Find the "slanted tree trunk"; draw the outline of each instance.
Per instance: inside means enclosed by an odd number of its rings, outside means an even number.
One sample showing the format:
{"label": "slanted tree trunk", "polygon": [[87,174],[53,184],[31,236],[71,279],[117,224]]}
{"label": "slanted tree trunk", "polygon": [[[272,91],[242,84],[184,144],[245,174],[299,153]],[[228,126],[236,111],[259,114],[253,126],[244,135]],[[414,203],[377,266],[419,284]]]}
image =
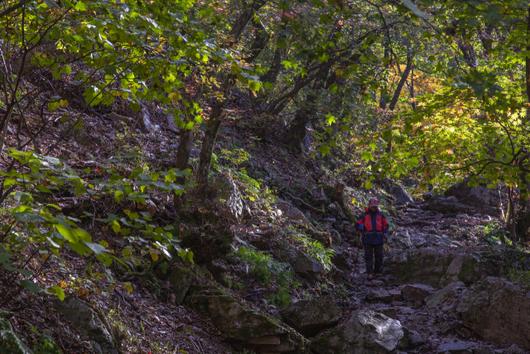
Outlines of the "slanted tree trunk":
{"label": "slanted tree trunk", "polygon": [[[407,81],[413,65],[413,54],[411,48],[409,48],[407,54],[407,61],[405,69],[402,73],[391,100],[388,106],[390,112],[394,111],[404,86]],[[386,149],[387,152],[392,152],[392,118],[390,118],[389,131]]]}
{"label": "slanted tree trunk", "polygon": [[[235,78],[231,73],[222,80],[221,89],[222,98],[215,100],[208,120],[206,124],[206,129],[204,138],[202,144],[200,154],[199,165],[196,176],[198,184],[202,190],[207,186],[208,180],[208,175],[211,163],[211,159],[219,129],[222,123],[224,109],[229,100],[230,92],[235,82]],[[234,40],[227,44],[226,48],[230,48],[237,44],[246,26],[256,11],[266,4],[266,0],[255,0],[249,8],[245,9],[234,23],[230,32],[233,39]]]}
{"label": "slanted tree trunk", "polygon": [[200,154],[199,164],[197,172],[197,183],[203,187],[207,185],[208,179],[208,174],[210,169],[212,153],[215,146],[215,143],[219,129],[221,125],[223,110],[225,102],[223,101],[216,104],[212,110],[212,113],[206,125],[205,135],[202,144]]}

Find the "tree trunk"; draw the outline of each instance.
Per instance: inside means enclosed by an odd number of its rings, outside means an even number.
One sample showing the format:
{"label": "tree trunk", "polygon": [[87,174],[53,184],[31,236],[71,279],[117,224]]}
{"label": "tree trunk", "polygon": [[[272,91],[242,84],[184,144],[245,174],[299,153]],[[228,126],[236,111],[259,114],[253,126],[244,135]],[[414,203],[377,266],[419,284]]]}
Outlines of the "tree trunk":
{"label": "tree trunk", "polygon": [[[208,175],[210,168],[212,155],[218,132],[222,122],[223,115],[223,111],[229,99],[230,92],[235,82],[235,76],[229,75],[223,80],[220,92],[223,96],[221,99],[215,101],[212,111],[206,126],[205,135],[201,147],[199,165],[196,176],[198,185],[203,189],[207,186],[208,180]],[[241,36],[246,26],[256,11],[260,9],[266,2],[266,0],[256,0],[251,6],[242,13],[234,23],[230,32],[234,40],[225,47],[230,48],[239,42]]]}
{"label": "tree trunk", "polygon": [[315,90],[311,89],[305,100],[300,106],[300,107],[296,112],[294,119],[289,128],[286,135],[286,140],[295,153],[300,154],[303,152],[303,143],[305,139],[307,126],[315,114],[317,94]]}
{"label": "tree trunk", "polygon": [[[182,171],[189,168],[189,160],[192,146],[193,138],[193,131],[189,129],[182,129],[180,135],[180,141],[177,152],[176,161],[176,168]],[[177,180],[178,183],[185,184],[185,177],[179,177]]]}
{"label": "tree trunk", "polygon": [[[529,241],[530,215],[530,183],[528,174],[525,169],[525,165],[530,157],[530,153],[527,153],[520,162],[520,183],[519,210],[516,228],[520,241]],[[530,55],[527,54],[525,62],[525,82],[527,101],[526,116],[522,123],[523,127],[523,131],[527,131],[530,127]],[[526,19],[527,23],[526,39],[527,43],[526,49],[528,54],[530,50],[530,6],[528,6]]]}
{"label": "tree trunk", "polygon": [[205,135],[201,147],[199,165],[197,172],[197,182],[199,186],[203,187],[207,185],[209,172],[211,163],[211,159],[217,136],[221,124],[223,107],[225,102],[223,101],[216,104],[212,111],[212,113],[206,125]]}
{"label": "tree trunk", "polygon": [[[401,74],[401,76],[388,107],[389,111],[393,111],[396,106],[404,86],[408,79],[408,77],[412,69],[413,63],[413,55],[410,47],[407,54],[407,61],[405,70]],[[388,153],[392,152],[392,117],[390,118],[388,139],[386,149]]]}

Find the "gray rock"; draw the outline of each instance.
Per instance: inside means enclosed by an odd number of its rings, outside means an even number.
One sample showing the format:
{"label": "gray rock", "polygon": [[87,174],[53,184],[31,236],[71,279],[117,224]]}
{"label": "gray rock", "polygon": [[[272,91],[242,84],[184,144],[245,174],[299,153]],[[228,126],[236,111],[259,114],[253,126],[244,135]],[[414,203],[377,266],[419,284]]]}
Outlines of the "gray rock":
{"label": "gray rock", "polygon": [[385,315],[369,310],[362,309],[351,314],[350,318],[336,327],[323,332],[312,341],[311,348],[315,353],[327,354],[342,353],[360,354],[363,353],[386,353],[395,350],[404,335],[403,329],[400,322]]}
{"label": "gray rock", "polygon": [[388,237],[387,241],[389,245],[392,249],[409,249],[415,247],[415,245],[411,237],[408,229],[404,228],[398,228],[393,234]]}
{"label": "gray rock", "polygon": [[19,338],[14,331],[10,323],[7,319],[0,318],[0,353],[19,354],[31,354],[31,352],[24,344]]}
{"label": "gray rock", "polygon": [[442,248],[421,248],[419,249],[406,251],[395,255],[386,262],[387,270],[402,282],[413,281],[430,285],[436,287],[443,286],[452,282],[460,280],[466,283],[472,283],[496,271],[484,262],[481,261],[481,256],[469,253],[460,253],[457,251],[449,251]]}
{"label": "gray rock", "polygon": [[489,341],[504,345],[516,344],[527,350],[530,350],[530,292],[502,278],[488,277],[472,286],[464,292],[456,310],[465,326],[481,337]]}
{"label": "gray rock", "polygon": [[57,301],[54,305],[58,312],[62,314],[65,319],[70,322],[75,329],[83,335],[89,338],[94,352],[104,354],[117,354],[119,353],[117,344],[111,333],[106,323],[106,319],[95,311],[89,304],[77,298],[69,297],[63,302]]}
{"label": "gray rock", "polygon": [[407,329],[408,328],[404,327],[404,336],[400,342],[399,344],[399,348],[403,350],[408,350],[416,348],[426,343],[427,342],[425,338],[420,334],[416,331]]}
{"label": "gray rock", "polygon": [[466,285],[462,282],[458,281],[458,282],[451,283],[429,296],[425,300],[426,306],[431,309],[439,309],[446,313],[455,309],[462,294],[466,289]]}
{"label": "gray rock", "polygon": [[292,304],[283,311],[282,312],[282,317],[286,323],[290,325],[304,335],[310,337],[315,335],[324,330],[332,327],[338,323],[342,314],[341,310],[330,296],[324,296],[326,297],[316,298],[310,300],[300,301]]}
{"label": "gray rock", "polygon": [[275,353],[290,352],[302,353],[307,345],[307,340],[292,328],[271,317],[252,308],[234,297],[220,288],[204,286],[190,289],[190,293],[186,298],[186,304],[195,310],[207,316],[228,341],[243,345],[257,352]]}
{"label": "gray rock", "polygon": [[461,182],[450,187],[445,193],[446,196],[453,196],[460,202],[472,206],[477,210],[485,214],[494,215],[498,215],[500,210],[499,206],[501,198],[499,194],[498,188],[490,189],[484,186],[470,186],[465,182]]}
{"label": "gray rock", "polygon": [[183,302],[194,280],[194,276],[191,267],[187,267],[179,265],[175,265],[169,274],[168,280],[170,287],[171,291],[174,296],[175,303],[179,305]]}
{"label": "gray rock", "polygon": [[383,187],[385,191],[393,198],[394,204],[399,205],[403,205],[410,204],[414,202],[413,198],[410,195],[402,185],[392,180],[386,179],[383,183]]}
{"label": "gray rock", "polygon": [[287,201],[280,199],[276,203],[276,207],[280,210],[283,216],[291,220],[299,223],[303,225],[311,225],[311,223],[302,211]]}
{"label": "gray rock", "polygon": [[465,213],[466,214],[472,214],[476,212],[476,210],[473,206],[462,203],[454,196],[442,196],[436,195],[428,199],[424,205],[424,208],[442,213],[451,214]]}
{"label": "gray rock", "polygon": [[367,293],[366,297],[366,301],[369,302],[392,303],[390,302],[401,300],[401,293],[399,289],[393,289],[389,290],[383,289],[372,289]]}
{"label": "gray rock", "polygon": [[407,284],[401,288],[401,295],[404,300],[412,303],[417,306],[419,306],[423,304],[425,298],[433,293],[434,289],[430,286],[425,284]]}
{"label": "gray rock", "polygon": [[309,278],[313,279],[319,275],[325,272],[324,266],[319,261],[300,250],[297,250],[295,258],[291,264],[295,272],[300,275]]}
{"label": "gray rock", "polygon": [[437,347],[437,353],[455,353],[459,354],[464,353],[473,353],[473,348],[476,344],[472,342],[466,341],[450,341],[442,343]]}

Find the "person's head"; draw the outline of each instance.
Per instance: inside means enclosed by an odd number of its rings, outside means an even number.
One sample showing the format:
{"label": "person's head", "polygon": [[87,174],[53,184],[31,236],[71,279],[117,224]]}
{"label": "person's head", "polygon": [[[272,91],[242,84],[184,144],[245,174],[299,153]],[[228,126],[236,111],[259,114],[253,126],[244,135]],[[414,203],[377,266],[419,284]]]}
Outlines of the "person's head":
{"label": "person's head", "polygon": [[371,198],[369,201],[368,205],[368,209],[372,211],[377,211],[379,206],[379,200],[376,198]]}

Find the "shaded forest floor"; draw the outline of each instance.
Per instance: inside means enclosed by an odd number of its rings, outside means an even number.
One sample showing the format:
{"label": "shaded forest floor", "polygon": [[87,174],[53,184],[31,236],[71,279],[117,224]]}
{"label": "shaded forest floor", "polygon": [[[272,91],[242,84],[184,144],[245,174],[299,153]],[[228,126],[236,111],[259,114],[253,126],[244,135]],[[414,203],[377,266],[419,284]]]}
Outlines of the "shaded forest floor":
{"label": "shaded forest floor", "polygon": [[[371,194],[359,188],[361,183],[352,172],[337,176],[332,169],[341,161],[331,161],[326,169],[309,156],[295,156],[272,136],[265,140],[247,129],[231,124],[225,127],[214,160],[214,176],[228,177],[239,190],[240,202],[237,217],[231,219],[230,229],[233,234],[233,252],[205,266],[212,278],[237,298],[260,311],[280,318],[282,308],[292,302],[329,295],[341,306],[344,319],[355,309],[370,308],[399,320],[411,331],[415,332],[415,348],[406,352],[440,352],[439,347],[445,345],[463,346],[465,350],[481,349],[485,352],[508,352],[508,347],[482,342],[468,331],[462,331],[457,319],[434,308],[429,308],[416,298],[403,299],[402,285],[422,283],[427,279],[400,279],[392,272],[375,281],[366,281],[361,250],[353,246],[353,228],[350,214],[358,214]],[[104,315],[123,353],[235,353],[242,348],[229,344],[208,318],[176,303],[170,295],[166,284],[149,275],[134,276],[106,269],[96,263],[70,255],[60,262],[51,260],[35,280],[42,285],[64,284],[67,294],[85,300]],[[136,121],[114,114],[69,112],[82,118],[83,125],[63,140],[57,129],[49,129],[37,146],[40,151],[65,159],[72,167],[105,170],[109,165],[126,170],[132,165],[144,162],[162,169],[173,166],[178,140],[165,116],[152,107],[151,113]],[[394,229],[388,258],[388,268],[405,253],[416,249],[433,248],[440,254],[455,252],[468,253],[490,247],[483,230],[496,219],[479,213],[461,214],[445,214],[429,210],[425,204],[415,203],[398,208],[388,193],[379,189],[375,192],[385,200],[384,208],[393,221]],[[57,301],[48,296],[23,293],[6,306],[11,323],[33,348],[42,338],[42,333],[50,336],[66,353],[91,352],[91,340],[55,310]],[[261,276],[252,270],[256,260],[244,258],[238,249],[256,250],[250,256],[273,255],[265,263],[294,265],[303,260],[303,269],[294,269],[294,276],[287,284],[275,279],[277,275],[267,268]],[[96,239],[113,239],[106,229],[90,230]],[[170,202],[156,206],[161,215],[172,215]],[[340,200],[346,195],[352,209],[346,213]],[[345,195],[336,193],[339,180],[347,185]],[[93,209],[110,211],[117,206],[98,204]],[[294,258],[276,252],[282,248],[295,253]],[[326,270],[315,261],[315,257],[323,257]],[[192,153],[192,164],[196,163],[198,152],[195,148]],[[43,265],[36,262],[32,267],[38,269]],[[69,208],[78,201],[67,201]],[[1,289],[8,295],[11,289]]]}

